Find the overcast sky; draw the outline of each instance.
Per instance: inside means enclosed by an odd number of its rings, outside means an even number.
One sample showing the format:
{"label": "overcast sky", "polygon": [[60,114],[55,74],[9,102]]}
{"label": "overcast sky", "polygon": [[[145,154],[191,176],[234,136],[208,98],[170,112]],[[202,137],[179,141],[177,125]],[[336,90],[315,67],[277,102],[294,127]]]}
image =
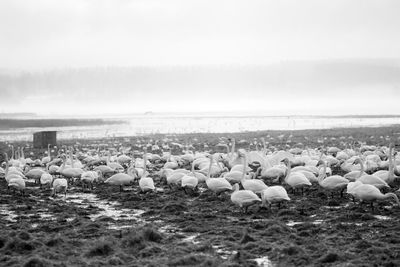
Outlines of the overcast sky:
{"label": "overcast sky", "polygon": [[[116,91],[120,94],[112,98],[96,93],[96,86],[88,85],[87,77],[85,86],[79,86],[80,80],[75,80],[72,86],[61,93],[46,83],[38,82],[39,78],[28,79],[36,89],[28,90],[13,76],[0,79],[0,90],[6,92],[0,102],[2,112],[28,111],[44,113],[61,111],[56,103],[60,103],[69,96],[75,98],[69,102],[65,100],[78,113],[163,111],[252,110],[248,103],[254,103],[260,106],[268,100],[274,108],[261,108],[272,112],[335,113],[400,113],[400,105],[395,105],[395,91],[400,89],[399,74],[400,44],[400,0],[301,0],[282,1],[252,0],[241,1],[229,0],[62,0],[0,0],[0,70],[7,75],[14,71],[20,70],[33,72],[33,76],[55,69],[121,67],[148,66],[156,71],[168,66],[216,66],[229,67],[261,65],[273,66],[264,74],[269,78],[276,74],[285,76],[288,72],[279,70],[289,62],[312,62],[308,66],[312,71],[314,64],[340,62],[340,66],[346,66],[346,62],[358,62],[360,68],[351,68],[343,83],[336,83],[321,87],[319,72],[313,75],[307,74],[299,83],[270,83],[266,79],[254,86],[253,75],[246,73],[241,80],[242,90],[250,90],[245,99],[246,105],[237,104],[244,98],[240,93],[226,94],[230,86],[226,72],[224,79],[208,73],[201,80],[196,73],[196,79],[203,88],[196,87],[207,92],[212,89],[216,99],[200,95],[195,98],[185,95],[184,103],[177,98],[178,94],[190,89],[192,82],[184,75],[186,83],[179,82],[180,74],[173,76],[178,80],[164,80],[171,93],[160,93],[162,100],[153,97],[163,90],[160,84],[148,82],[129,80]],[[380,73],[373,84],[363,82],[361,77],[356,84],[348,76],[360,76],[359,69],[370,68],[372,64]],[[137,97],[139,91],[143,99],[153,98],[128,108],[129,101],[120,95]],[[330,73],[326,73],[328,82],[344,77],[340,70],[329,67]],[[353,102],[347,97],[331,92],[338,89],[362,100]],[[303,103],[290,100],[290,90],[301,96]],[[336,101],[340,112],[323,102]],[[316,85],[320,88],[317,101],[313,101]],[[41,96],[50,103],[39,105]],[[287,92],[280,95],[279,90],[285,86]],[[146,88],[152,88],[152,94],[146,94]],[[374,105],[377,97],[381,97],[379,105]],[[292,74],[282,79],[295,79]],[[225,104],[218,102],[224,96]],[[109,107],[98,108],[105,103]],[[386,72],[389,68],[389,82]]]}

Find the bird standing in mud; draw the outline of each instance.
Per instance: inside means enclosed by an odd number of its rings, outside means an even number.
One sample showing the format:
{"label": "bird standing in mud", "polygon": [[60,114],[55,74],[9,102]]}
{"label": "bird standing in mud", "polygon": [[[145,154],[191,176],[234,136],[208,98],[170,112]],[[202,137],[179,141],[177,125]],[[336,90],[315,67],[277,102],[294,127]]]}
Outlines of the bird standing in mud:
{"label": "bird standing in mud", "polygon": [[253,205],[259,203],[263,202],[262,201],[255,193],[249,190],[239,190],[239,184],[237,183],[232,187],[234,187],[234,191],[231,195],[231,201],[235,204],[239,206],[240,208],[244,208],[244,213],[247,213],[248,208]]}
{"label": "bird standing in mud", "polygon": [[287,167],[287,173],[284,179],[285,182],[292,188],[295,193],[295,191],[297,188],[301,188],[303,194],[303,190],[307,185],[307,187],[312,185],[311,183],[306,177],[303,173],[295,172],[291,173],[291,164],[289,159],[288,158],[284,158],[283,161]]}
{"label": "bird standing in mud", "polygon": [[400,206],[400,203],[398,198],[396,194],[392,193],[388,193],[384,194],[380,192],[378,188],[373,185],[367,184],[358,183],[353,186],[348,192],[356,198],[360,199],[362,201],[371,203],[371,207],[373,210],[373,203],[374,201],[392,198],[394,199],[398,206]]}
{"label": "bird standing in mud", "polygon": [[261,192],[262,204],[263,207],[265,207],[267,201],[269,204],[270,210],[273,203],[278,203],[278,208],[280,208],[280,203],[284,202],[285,201],[290,201],[290,199],[285,188],[281,186],[277,185],[278,186],[271,186]]}
{"label": "bird standing in mud", "polygon": [[124,192],[123,191],[123,186],[127,186],[133,184],[135,179],[135,177],[124,173],[118,173],[111,176],[111,177],[106,180],[105,181],[104,183],[112,185],[116,185],[120,187],[120,193]]}
{"label": "bird standing in mud", "polygon": [[68,181],[64,178],[58,178],[53,181],[53,187],[52,196],[55,197],[56,197],[57,193],[64,193],[65,199],[66,197],[68,186]]}
{"label": "bird standing in mud", "polygon": [[232,187],[230,183],[224,178],[212,178],[210,177],[211,173],[211,169],[213,164],[213,156],[211,155],[208,157],[210,158],[210,162],[208,174],[206,180],[206,184],[209,190],[210,190],[216,194],[218,196],[222,193],[227,191],[231,191],[232,189]]}
{"label": "bird standing in mud", "polygon": [[143,165],[144,163],[143,170],[144,170],[143,174],[139,180],[139,184],[140,190],[144,193],[145,193],[156,190],[155,189],[154,182],[152,178],[150,177],[148,177],[147,167],[146,162],[147,164],[147,150],[145,147],[143,157]]}
{"label": "bird standing in mud", "polygon": [[369,184],[374,186],[380,189],[385,188],[390,188],[388,184],[383,180],[379,177],[374,175],[364,174],[364,166],[363,161],[359,158],[358,158],[354,161],[354,165],[355,164],[359,163],[361,167],[360,174],[360,178],[359,176],[356,180],[361,182],[364,184]]}
{"label": "bird standing in mud", "polygon": [[347,186],[349,182],[350,181],[341,176],[337,175],[326,177],[326,166],[327,168],[325,161],[320,160],[322,161],[319,162],[323,164],[323,169],[320,173],[318,177],[318,182],[319,184],[324,190],[331,191],[332,195],[332,199],[334,191],[339,190],[340,192],[341,198],[343,195],[343,191]]}

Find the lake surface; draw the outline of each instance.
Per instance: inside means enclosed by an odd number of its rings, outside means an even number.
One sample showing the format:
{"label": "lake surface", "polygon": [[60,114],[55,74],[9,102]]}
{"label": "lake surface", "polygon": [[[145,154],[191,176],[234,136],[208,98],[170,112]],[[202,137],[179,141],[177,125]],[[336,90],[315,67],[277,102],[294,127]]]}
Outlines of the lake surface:
{"label": "lake surface", "polygon": [[395,124],[400,124],[400,117],[395,117],[391,116],[385,117],[324,117],[302,116],[212,116],[179,115],[138,115],[126,117],[110,117],[106,119],[114,120],[115,119],[123,120],[126,123],[109,125],[86,126],[66,127],[24,128],[4,130],[0,130],[0,141],[32,141],[34,132],[41,131],[57,131],[57,139],[113,137],[128,136],[135,136],[158,133],[169,134],[178,133],[212,133],[227,132],[231,133],[249,131],[272,130],[287,130],[320,129],[350,127],[372,127],[387,126]]}

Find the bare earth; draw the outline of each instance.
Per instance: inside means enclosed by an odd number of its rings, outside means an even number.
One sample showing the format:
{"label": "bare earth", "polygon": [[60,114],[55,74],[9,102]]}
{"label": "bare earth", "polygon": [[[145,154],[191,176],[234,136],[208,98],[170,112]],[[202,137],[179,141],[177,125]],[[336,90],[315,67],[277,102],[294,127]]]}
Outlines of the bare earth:
{"label": "bare earth", "polygon": [[[119,188],[101,184],[96,185],[93,191],[83,191],[78,183],[69,189],[66,199],[62,196],[50,197],[50,190],[41,189],[31,181],[27,186],[25,196],[8,191],[5,179],[0,180],[0,266],[108,266],[112,265],[135,266],[400,266],[400,209],[390,200],[378,202],[372,211],[369,205],[353,202],[349,195],[328,197],[319,185],[314,185],[303,194],[299,193],[294,194],[287,188],[291,201],[279,207],[273,206],[271,210],[252,206],[247,214],[242,213],[231,201],[228,193],[219,198],[204,188],[199,192],[187,196],[183,190],[170,189],[156,173],[164,165],[161,161],[150,168],[150,175],[155,181],[157,193],[140,194],[137,183],[120,194]],[[342,149],[364,142],[375,145],[388,145],[390,138],[399,144],[400,126],[379,128],[317,130],[295,131],[291,132],[277,131],[230,134],[195,134],[174,136],[179,143],[191,142],[198,151],[222,151],[216,146],[219,137],[234,137],[238,140],[252,141],[256,138],[265,137],[270,144],[278,149],[288,149],[292,147],[310,148],[336,146]],[[162,139],[162,135],[98,140],[78,140],[77,148],[105,142],[110,146],[131,145],[140,151],[138,139],[141,145],[149,140]],[[399,184],[398,180],[389,191],[398,194]],[[42,156],[44,150],[34,150],[35,155]],[[249,148],[249,143],[243,142],[239,147]],[[333,170],[335,174],[342,174],[339,168]],[[180,153],[178,148],[173,153]]]}

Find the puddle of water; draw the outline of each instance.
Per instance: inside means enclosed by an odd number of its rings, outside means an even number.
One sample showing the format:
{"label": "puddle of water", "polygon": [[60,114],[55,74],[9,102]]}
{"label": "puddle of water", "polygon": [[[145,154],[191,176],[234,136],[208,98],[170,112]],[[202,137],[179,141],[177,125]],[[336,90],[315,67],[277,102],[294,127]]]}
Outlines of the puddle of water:
{"label": "puddle of water", "polygon": [[[290,222],[286,223],[287,226],[292,227],[296,225],[302,224],[306,222],[302,222],[288,221]],[[323,221],[325,220],[319,220],[321,219],[310,222],[315,225],[319,225],[325,222]]]}
{"label": "puddle of water", "polygon": [[173,234],[179,232],[178,228],[175,227],[170,225],[166,225],[164,226],[163,226],[158,229],[160,231],[158,232],[169,234]]}
{"label": "puddle of water", "polygon": [[36,213],[42,218],[40,219],[44,219],[55,220],[55,216],[53,214],[42,212],[38,212],[40,213]]}
{"label": "puddle of water", "polygon": [[9,209],[8,205],[0,205],[0,214],[2,218],[10,222],[17,222],[16,218],[19,216],[13,211]]}
{"label": "puddle of water", "polygon": [[341,222],[341,224],[345,225],[349,225],[362,226],[363,224],[364,223],[359,223],[345,222]]}
{"label": "puddle of water", "polygon": [[323,208],[328,209],[340,209],[344,207],[340,206],[323,206]]}
{"label": "puddle of water", "polygon": [[188,236],[185,238],[181,240],[184,242],[186,242],[194,244],[198,244],[200,243],[199,241],[195,241],[195,240],[199,235],[200,234],[196,234]]}
{"label": "puddle of water", "polygon": [[287,226],[292,227],[296,225],[302,224],[305,222],[300,222],[288,221],[290,222],[286,223]]}
{"label": "puddle of water", "polygon": [[223,248],[223,246],[218,245],[214,245],[211,247],[213,247],[215,251],[222,259],[226,260],[233,255],[237,254],[237,251],[233,250],[234,251],[229,251]]}
{"label": "puddle of water", "polygon": [[257,266],[264,267],[272,267],[274,266],[267,256],[264,256],[264,257],[253,259],[255,262],[256,260]]}
{"label": "puddle of water", "polygon": [[115,224],[107,226],[107,229],[112,230],[119,230],[131,228],[134,226],[132,225],[113,225]]}
{"label": "puddle of water", "polygon": [[203,187],[199,187],[198,189],[200,193],[202,193],[208,190],[206,189],[208,188]]}
{"label": "puddle of water", "polygon": [[[101,217],[108,217],[112,218],[115,222],[109,222],[108,229],[117,230],[137,226],[138,223],[144,223],[145,221],[141,219],[141,215],[145,212],[144,210],[132,209],[121,209],[115,208],[121,205],[118,201],[108,201],[99,199],[95,194],[89,193],[76,193],[74,194],[69,194],[67,197],[66,202],[71,202],[79,205],[79,206],[87,208],[87,207],[92,206],[99,208],[100,210],[98,213],[89,215],[90,219],[93,221]],[[131,222],[134,221],[134,223]]]}
{"label": "puddle of water", "polygon": [[379,220],[391,220],[392,218],[388,216],[376,215],[372,216]]}

